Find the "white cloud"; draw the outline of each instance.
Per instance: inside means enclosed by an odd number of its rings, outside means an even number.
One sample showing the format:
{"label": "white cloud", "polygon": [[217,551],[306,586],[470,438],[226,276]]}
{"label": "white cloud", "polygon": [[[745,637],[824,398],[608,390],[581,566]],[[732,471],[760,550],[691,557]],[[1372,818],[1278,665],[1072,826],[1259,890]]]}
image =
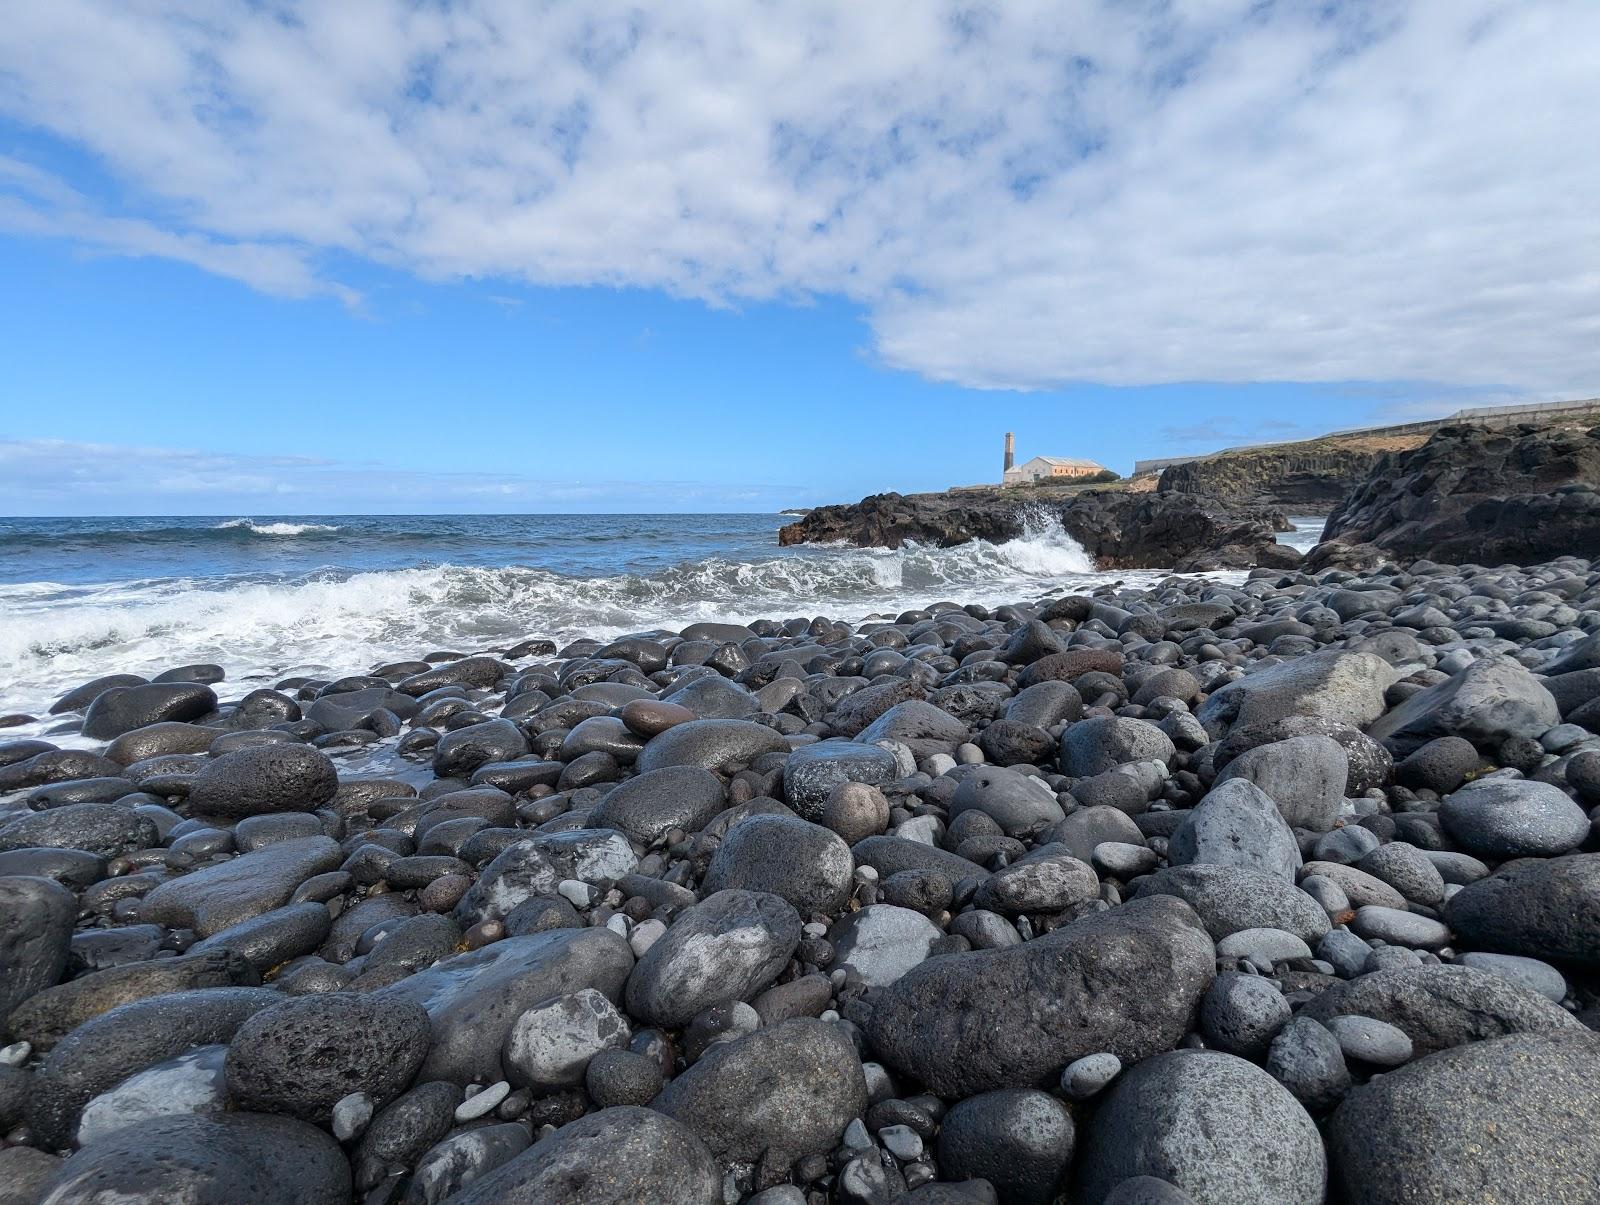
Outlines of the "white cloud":
{"label": "white cloud", "polygon": [[168,255],[288,296],[344,289],[317,269],[335,251],[442,280],[473,278],[653,287],[715,303],[839,293],[863,305],[886,363],[968,385],[1034,387],[1083,380],[1128,384],[1188,380],[1419,380],[1538,393],[1591,389],[1600,363],[1599,73],[1600,6],[1589,0],[1430,0],[1312,5],[1247,0],[970,4],[832,2],[785,6],[690,0],[651,9],[484,0],[457,3],[24,0],[9,7],[0,54],[0,111],[90,150],[126,192],[98,211],[41,178],[0,216],[11,228],[61,234],[116,253]]}
{"label": "white cloud", "polygon": [[56,439],[0,439],[0,514],[121,513],[209,513],[254,507],[289,513],[318,513],[355,508],[401,513],[447,506],[454,510],[558,509],[571,503],[598,509],[638,507],[665,510],[740,502],[785,506],[803,491],[797,486],[708,485],[690,481],[556,480],[511,474],[412,470],[310,457],[236,454],[177,448],[125,446]]}

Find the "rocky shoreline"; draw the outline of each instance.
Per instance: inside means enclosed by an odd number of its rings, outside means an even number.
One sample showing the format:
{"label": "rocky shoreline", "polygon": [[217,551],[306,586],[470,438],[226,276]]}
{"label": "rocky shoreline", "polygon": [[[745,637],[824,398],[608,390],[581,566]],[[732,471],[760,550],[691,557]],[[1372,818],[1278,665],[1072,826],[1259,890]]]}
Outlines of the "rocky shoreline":
{"label": "rocky shoreline", "polygon": [[[1233,1203],[1593,1200],[1600,1163],[1600,567],[1568,556],[1520,569],[1411,560],[1356,572],[1257,569],[1238,585],[1187,577],[987,608],[948,603],[856,625],[818,617],[646,633],[613,642],[433,653],[335,681],[290,680],[239,695],[215,665],[86,682],[52,709],[96,748],[0,741],[0,1134],[0,1201],[736,1203],[1225,1202]],[[341,768],[345,757],[389,740],[416,774],[374,779]]]}
{"label": "rocky shoreline", "polygon": [[999,543],[1022,536],[1031,517],[1056,521],[1104,570],[1158,568],[1185,573],[1270,565],[1290,569],[1299,563],[1299,553],[1276,543],[1276,533],[1290,528],[1284,513],[1276,508],[1235,504],[1205,495],[1122,488],[1077,490],[966,490],[937,494],[902,495],[892,492],[868,497],[855,504],[818,507],[779,531],[779,544],[846,543],[858,546],[898,548],[909,542],[946,547],[978,539]]}

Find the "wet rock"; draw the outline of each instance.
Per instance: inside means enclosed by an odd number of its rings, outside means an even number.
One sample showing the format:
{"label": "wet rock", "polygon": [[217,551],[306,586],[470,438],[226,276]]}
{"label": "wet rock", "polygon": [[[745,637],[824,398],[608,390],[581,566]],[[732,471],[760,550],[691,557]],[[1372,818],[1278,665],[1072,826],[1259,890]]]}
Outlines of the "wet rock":
{"label": "wet rock", "polygon": [[1066,1062],[1106,1050],[1131,1063],[1174,1045],[1186,1030],[1198,1001],[1214,976],[1214,948],[1196,916],[1180,901],[1157,897],[1089,916],[1021,946],[935,958],[908,972],[873,1001],[862,1027],[885,1062],[942,1095],[963,1096],[995,1088],[1035,1086],[1048,1082]]}
{"label": "wet rock", "polygon": [[864,1113],[868,1102],[866,1084],[855,1047],[838,1026],[802,1017],[714,1047],[667,1086],[651,1107],[696,1132],[713,1154],[725,1159],[763,1160],[782,1168],[799,1155],[831,1150],[850,1121]]}
{"label": "wet rock", "polygon": [[542,1093],[582,1083],[588,1063],[600,1051],[626,1046],[631,1035],[628,1022],[605,996],[590,988],[542,1002],[521,1014],[508,1031],[501,1060],[510,1082]]}
{"label": "wet rock", "polygon": [[445,1137],[454,1123],[454,1111],[461,1101],[461,1090],[455,1085],[441,1082],[419,1084],[403,1094],[387,1106],[377,1111],[363,1133],[352,1160],[357,1189],[369,1190],[386,1176],[413,1167],[424,1153]]}
{"label": "wet rock", "polygon": [[787,901],[768,893],[739,890],[719,891],[681,914],[637,964],[627,982],[626,999],[629,1016],[663,1027],[678,1028],[713,1005],[746,999],[771,983],[785,966],[801,939],[801,918]]}
{"label": "wet rock", "polygon": [[892,754],[874,745],[856,741],[825,741],[802,747],[789,754],[784,770],[784,798],[799,815],[810,821],[821,822],[824,808],[832,792],[842,783],[851,782],[879,786],[897,777],[896,761]]}
{"label": "wet rock", "polygon": [[284,999],[278,992],[267,988],[225,986],[165,993],[126,1003],[86,1020],[54,1044],[37,1072],[29,1119],[34,1132],[53,1146],[67,1146],[75,1134],[80,1113],[91,1100],[139,1072],[179,1056],[191,1049],[227,1043],[246,1019]]}
{"label": "wet rock", "polygon": [[6,1024],[13,1038],[30,1042],[37,1051],[48,1051],[53,1045],[83,1023],[121,1005],[159,995],[196,989],[256,985],[260,977],[247,960],[229,950],[133,963],[99,971],[38,992],[13,1009]]}
{"label": "wet rock", "polygon": [[163,1117],[117,1131],[68,1158],[47,1182],[43,1199],[53,1205],[103,1205],[108,1201],[217,1202],[250,1202],[262,1205],[347,1205],[352,1190],[349,1166],[337,1143],[324,1131],[290,1118],[248,1112]]}
{"label": "wet rock", "polygon": [[231,1042],[226,1062],[227,1090],[241,1108],[289,1115],[327,1126],[335,1103],[351,1092],[361,1091],[381,1107],[406,1088],[428,1052],[430,1037],[429,1015],[418,1003],[392,995],[333,993],[293,998],[252,1016],[241,1026]]}
{"label": "wet rock", "polygon": [[66,968],[71,937],[77,914],[77,902],[70,891],[50,879],[26,876],[0,876],[0,916],[6,918],[0,928],[0,1020],[7,1016],[18,1005],[41,990],[56,985]]}
{"label": "wet rock", "polygon": [[820,826],[798,818],[760,814],[741,821],[728,832],[707,870],[701,889],[708,895],[729,889],[771,893],[788,901],[803,916],[830,915],[841,909],[849,896],[854,862],[849,848],[839,836]]}
{"label": "wet rock", "polygon": [[644,772],[618,785],[591,811],[587,824],[593,828],[613,828],[646,847],[657,843],[672,829],[678,828],[688,833],[698,832],[726,806],[725,788],[715,774],[697,766],[685,765]]}
{"label": "wet rock", "polygon": [[206,685],[195,683],[152,683],[138,686],[113,687],[98,694],[86,710],[82,730],[84,735],[97,740],[111,740],[129,731],[162,721],[186,721],[196,719],[215,710],[218,702],[216,694]]}
{"label": "wet rock", "polygon": [[707,1149],[691,1129],[652,1109],[622,1106],[605,1109],[568,1124],[451,1198],[452,1205],[539,1205],[558,1201],[566,1205],[632,1205],[637,1202],[659,1201],[682,1205],[722,1205],[722,1175]]}
{"label": "wet rock", "polygon": [[641,774],[673,766],[688,766],[723,772],[747,765],[762,754],[788,751],[788,743],[773,729],[751,721],[734,719],[702,719],[674,726],[649,741],[635,764]]}
{"label": "wet rock", "polygon": [[75,1138],[76,1145],[89,1146],[127,1126],[140,1125],[159,1117],[189,1114],[217,1114],[228,1110],[229,1100],[223,1070],[227,1046],[218,1044],[195,1048],[139,1072],[110,1089],[92,1098],[82,1110]]}
{"label": "wet rock", "polygon": [[212,760],[196,776],[189,794],[190,807],[197,813],[232,818],[239,818],[278,812],[309,812],[331,800],[339,788],[338,779],[332,762],[324,753],[305,745],[273,744],[237,750]]}
{"label": "wet rock", "polygon": [[175,928],[188,928],[205,937],[284,905],[299,885],[314,875],[337,869],[345,859],[338,843],[327,837],[310,837],[275,843],[222,863],[202,868],[161,884],[144,897],[140,907],[141,919]]}
{"label": "wet rock", "polygon": [[433,1044],[418,1075],[419,1082],[444,1079],[457,1084],[492,1083],[505,1078],[500,1054],[512,1024],[529,1006],[588,987],[615,1001],[634,963],[626,939],[606,928],[558,929],[525,937],[508,938],[486,947],[451,957],[375,993],[421,1003],[432,1019]]}

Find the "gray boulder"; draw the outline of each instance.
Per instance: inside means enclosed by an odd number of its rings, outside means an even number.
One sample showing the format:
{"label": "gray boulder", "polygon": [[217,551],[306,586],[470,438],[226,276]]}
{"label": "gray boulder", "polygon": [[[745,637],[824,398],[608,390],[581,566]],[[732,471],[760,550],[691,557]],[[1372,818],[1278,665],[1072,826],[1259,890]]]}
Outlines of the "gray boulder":
{"label": "gray boulder", "polygon": [[1407,756],[1433,739],[1446,736],[1462,737],[1488,753],[1513,736],[1537,738],[1562,721],[1555,698],[1540,680],[1517,661],[1504,655],[1481,658],[1446,680],[1413,695],[1369,727],[1369,735],[1384,742],[1397,756]]}
{"label": "gray boulder", "polygon": [[590,814],[587,823],[590,828],[612,828],[647,847],[659,841],[674,827],[689,833],[700,832],[726,805],[726,794],[721,780],[708,769],[684,764],[639,774],[618,785],[606,795]]}
{"label": "gray boulder", "polygon": [[374,994],[414,1001],[425,1008],[431,1017],[432,1045],[417,1077],[420,1082],[443,1080],[458,1084],[491,1084],[505,1078],[501,1055],[506,1036],[516,1019],[532,1005],[589,987],[616,1002],[634,962],[627,940],[609,929],[593,927],[580,929],[560,929],[502,941],[443,960]]}
{"label": "gray boulder", "polygon": [[753,815],[735,825],[728,833],[710,863],[701,888],[707,896],[730,888],[774,894],[788,901],[802,916],[831,915],[839,911],[849,898],[854,863],[850,848],[838,835],[821,826],[795,817],[776,815]]}
{"label": "gray boulder", "polygon": [[1341,816],[1349,774],[1349,761],[1345,749],[1331,737],[1308,734],[1254,747],[1230,761],[1217,779],[1216,787],[1240,778],[1257,786],[1273,801],[1288,826],[1319,832],[1331,831]]}
{"label": "gray boulder", "polygon": [[1062,774],[1080,778],[1101,774],[1123,764],[1148,760],[1169,763],[1176,753],[1172,740],[1161,729],[1144,721],[1117,716],[1096,716],[1069,724],[1062,734],[1059,753],[1059,766]]}
{"label": "gray boulder", "polygon": [[37,993],[58,983],[66,967],[70,942],[79,907],[72,893],[51,879],[30,876],[0,876],[0,915],[6,919],[0,927],[0,1020],[9,1014],[15,1006]]}
{"label": "gray boulder", "polygon": [[627,981],[626,1002],[630,1016],[668,1028],[681,1027],[712,1005],[745,1000],[770,984],[784,968],[801,939],[801,918],[789,902],[770,893],[730,890],[717,892],[681,914],[638,962]]}
{"label": "gray boulder", "polygon": [[858,733],[855,740],[868,744],[883,740],[892,740],[908,746],[918,762],[937,753],[951,753],[955,747],[968,739],[968,731],[964,723],[932,704],[919,699],[910,699],[889,708]]}
{"label": "gray boulder", "polygon": [[951,819],[969,810],[981,811],[995,821],[1007,836],[1023,836],[1062,820],[1065,816],[1052,790],[1042,779],[1003,767],[982,765],[974,767],[963,776],[951,802],[949,812]]}
{"label": "gray boulder", "polygon": [[1273,798],[1247,780],[1237,778],[1217,784],[1194,808],[1170,837],[1168,857],[1171,865],[1207,864],[1246,867],[1292,883],[1302,863],[1298,843]]}
{"label": "gray boulder", "polygon": [[337,773],[330,759],[317,749],[294,743],[278,743],[240,749],[209,761],[194,778],[188,801],[193,813],[235,818],[281,812],[310,812],[331,800],[338,789]]}
{"label": "gray boulder", "polygon": [[1463,1201],[1556,1202],[1594,1200],[1600,1171],[1600,1037],[1584,1030],[1570,1033],[1508,1036],[1447,1050],[1378,1077],[1351,1092],[1328,1123],[1327,1145],[1335,1179],[1348,1199],[1380,1205],[1424,1205]]}
{"label": "gray boulder", "polygon": [[967,1098],[951,1108],[942,1120],[938,1140],[938,1164],[942,1177],[954,1181],[984,1179],[994,1186],[1006,1201],[1026,1205],[1048,1205],[1056,1200],[1076,1146],[1076,1130],[1070,1110],[1057,1098],[1036,1089],[1003,1089]]}
{"label": "gray boulder", "polygon": [[1465,945],[1495,952],[1600,967],[1600,854],[1589,853],[1544,860],[1520,860],[1501,867],[1495,873],[1461,889],[1449,901],[1444,915]]}
{"label": "gray boulder", "polygon": [[852,972],[869,988],[886,987],[928,958],[934,946],[945,934],[928,916],[911,909],[880,902],[845,914],[831,926],[828,936],[835,953],[833,967]]}
{"label": "gray boulder", "polygon": [[1327,1164],[1317,1127],[1300,1103],[1280,1084],[1248,1061],[1216,1051],[1183,1050],[1158,1055],[1127,1072],[1114,1084],[1093,1115],[1077,1166],[1077,1185],[1084,1200],[1100,1201],[1124,1180],[1149,1174],[1174,1184],[1198,1202],[1229,1202],[1233,1205],[1321,1205],[1326,1191]]}
{"label": "gray boulder", "polygon": [[1189,903],[1216,941],[1246,929],[1272,928],[1285,930],[1314,945],[1332,926],[1326,913],[1310,896],[1280,878],[1250,868],[1201,864],[1170,867],[1135,881],[1134,897],[1175,896]]}
{"label": "gray boulder", "polygon": [[1399,676],[1393,667],[1375,654],[1326,649],[1261,668],[1213,692],[1195,714],[1207,728],[1224,730],[1270,724],[1291,717],[1315,717],[1363,729],[1385,711],[1384,691]]}
{"label": "gray boulder", "polygon": [[46,1183],[40,1201],[49,1205],[107,1205],[111,1202],[170,1202],[185,1205],[221,1205],[225,1202],[248,1202],[252,1205],[347,1205],[351,1198],[350,1168],[341,1149],[329,1134],[307,1123],[281,1116],[240,1112],[161,1117],[116,1131],[66,1159]]}
{"label": "gray boulder", "polygon": [[653,1109],[621,1106],[601,1110],[568,1124],[449,1198],[451,1205],[625,1205],[656,1201],[678,1205],[722,1205],[722,1174],[704,1145],[690,1128]]}
{"label": "gray boulder", "polygon": [[696,1132],[714,1155],[729,1160],[765,1161],[784,1168],[798,1156],[831,1151],[850,1122],[864,1113],[868,1102],[865,1077],[854,1045],[840,1026],[808,1018],[796,1018],[712,1048],[666,1087],[651,1107]]}
{"label": "gray boulder", "polygon": [[14,816],[0,824],[0,851],[40,848],[54,848],[82,850],[105,858],[158,844],[156,827],[149,818],[120,803],[83,802]]}
{"label": "gray boulder", "polygon": [[1214,974],[1214,946],[1190,909],[1178,901],[1160,897],[1089,915],[1024,945],[934,958],[915,968],[875,997],[862,1025],[882,1060],[943,1096],[965,1096],[995,1088],[1036,1086],[1048,1082],[1065,1064],[1085,1055],[1109,1050],[1128,1064],[1173,1046],[1181,1038]]}
{"label": "gray boulder", "polygon": [[1582,1028],[1579,1022],[1550,1000],[1501,977],[1463,966],[1430,964],[1375,971],[1334,984],[1303,1007],[1301,1015],[1323,1023],[1341,1015],[1358,1015],[1384,1021],[1406,1032],[1419,1055],[1514,1033],[1535,1033]]}
{"label": "gray boulder", "polygon": [[1472,782],[1446,797],[1439,808],[1439,818],[1448,836],[1471,853],[1494,860],[1524,857],[1551,857],[1571,851],[1589,835],[1590,825],[1588,815],[1561,789],[1548,783],[1522,779],[1492,778]]}

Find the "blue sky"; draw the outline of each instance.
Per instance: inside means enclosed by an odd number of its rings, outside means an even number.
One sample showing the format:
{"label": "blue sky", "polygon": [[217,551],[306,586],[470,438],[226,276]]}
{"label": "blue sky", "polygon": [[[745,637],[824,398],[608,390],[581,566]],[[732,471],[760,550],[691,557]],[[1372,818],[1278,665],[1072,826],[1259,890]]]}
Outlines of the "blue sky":
{"label": "blue sky", "polygon": [[1600,395],[1600,230],[1594,121],[1600,88],[1581,48],[1600,36],[1600,6],[1565,3],[1294,7],[1228,3],[1009,8],[981,19],[928,5],[866,14],[848,5],[737,21],[716,6],[659,17],[508,5],[103,5],[87,0],[23,0],[0,62],[0,514],[762,510],[994,479],[1004,430],[1017,432],[1019,453],[1091,456],[1123,471],[1139,458],[1429,415],[1484,401]]}

